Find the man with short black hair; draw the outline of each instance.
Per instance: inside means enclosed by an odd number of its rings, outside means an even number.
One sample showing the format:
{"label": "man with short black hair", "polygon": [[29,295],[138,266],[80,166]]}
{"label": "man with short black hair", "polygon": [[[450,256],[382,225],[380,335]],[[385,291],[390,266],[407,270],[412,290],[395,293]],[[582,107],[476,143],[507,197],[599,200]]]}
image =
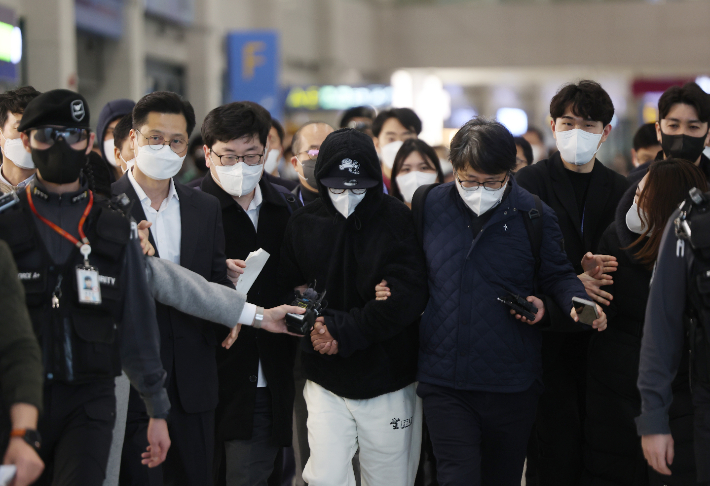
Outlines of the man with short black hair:
{"label": "man with short black hair", "polygon": [[362,132],[374,138],[373,135],[372,128],[373,122],[377,114],[373,108],[369,106],[358,106],[349,109],[344,112],[341,118],[340,124],[340,128],[352,128]]}
{"label": "man with short black hair", "polygon": [[662,150],[660,143],[658,143],[655,123],[646,123],[639,128],[633,138],[632,158],[632,162],[635,168],[642,166],[654,160],[658,152]]}
{"label": "man with short black hair", "polygon": [[0,149],[2,149],[2,164],[0,164],[0,194],[8,193],[23,188],[33,180],[36,170],[30,154],[26,152],[17,129],[21,121],[24,110],[28,103],[41,94],[31,86],[26,86],[0,94]]}
{"label": "man with short black hair", "polygon": [[372,131],[375,146],[380,155],[385,185],[389,191],[391,173],[395,157],[397,152],[405,140],[418,137],[422,130],[422,123],[420,119],[414,111],[408,108],[393,108],[379,113],[372,123]]}
{"label": "man with short black hair", "polygon": [[[179,184],[175,178],[187,153],[189,137],[195,126],[195,116],[191,104],[172,92],[153,92],[139,100],[133,110],[133,127],[129,133],[135,159],[134,167],[111,186],[114,194],[126,194],[133,203],[132,214],[135,221],[150,221],[150,241],[159,257],[181,265],[210,281],[232,286],[227,274],[223,232],[219,202],[212,196]],[[218,399],[218,389],[215,350],[217,344],[214,325],[156,302],[161,342],[161,358],[167,374],[166,388],[172,403],[170,430],[174,442],[165,467],[151,470],[150,475],[144,470],[132,468],[133,460],[144,445],[145,413],[137,399],[135,389],[131,391],[122,465],[128,465],[122,472],[124,480],[128,477],[136,484],[163,483],[197,486],[211,483],[214,442],[214,413]]]}
{"label": "man with short black hair", "polygon": [[[301,206],[286,188],[269,182],[265,177],[265,160],[270,148],[269,137],[273,122],[267,110],[254,102],[233,102],[214,109],[206,117],[202,126],[205,158],[210,174],[202,180],[201,190],[219,199],[226,243],[226,256],[242,264],[250,253],[263,248],[269,255],[268,261],[249,291],[250,300],[256,305],[269,308],[289,300],[290,294],[280,294],[276,279],[280,264],[280,250],[286,226],[292,211]],[[232,349],[218,349],[219,401],[216,417],[216,442],[215,469],[221,484],[226,477],[226,486],[264,486],[274,467],[274,461],[280,448],[291,446],[294,394],[293,369],[297,341],[291,336],[273,334],[245,325]],[[224,340],[227,329],[218,331],[218,340]],[[232,277],[236,284],[238,274]]]}
{"label": "man with short black hair", "polygon": [[315,177],[315,167],[318,154],[321,145],[327,136],[335,130],[331,126],[323,122],[311,122],[302,126],[294,135],[292,141],[292,149],[293,155],[291,159],[291,163],[300,180],[299,186],[291,192],[298,198],[302,204],[306,205],[314,201],[320,197],[317,187],[317,183]]}
{"label": "man with short black hair", "polygon": [[[537,196],[554,210],[558,217],[568,258],[593,301],[608,305],[613,296],[601,289],[612,281],[609,273],[615,271],[617,264],[614,257],[594,255],[602,235],[615,218],[615,210],[628,185],[625,178],[603,165],[595,156],[612,129],[611,121],[614,115],[614,106],[608,93],[595,81],[584,80],[563,86],[552,99],[550,105],[550,128],[559,150],[549,158],[522,169],[515,175],[519,185]],[[539,448],[539,485],[575,485],[581,477],[586,380],[586,356],[590,333],[549,332],[544,334],[542,351],[544,391],[540,399],[535,433]],[[560,309],[548,299],[545,304],[554,324],[569,320],[566,309]]]}

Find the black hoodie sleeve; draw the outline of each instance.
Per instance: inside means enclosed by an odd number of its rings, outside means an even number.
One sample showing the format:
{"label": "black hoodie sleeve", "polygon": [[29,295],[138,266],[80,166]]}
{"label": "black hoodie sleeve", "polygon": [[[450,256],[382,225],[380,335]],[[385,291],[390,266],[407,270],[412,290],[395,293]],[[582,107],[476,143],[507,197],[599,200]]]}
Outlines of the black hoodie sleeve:
{"label": "black hoodie sleeve", "polygon": [[359,350],[365,349],[374,343],[392,338],[417,321],[425,309],[428,299],[428,284],[426,274],[426,265],[423,252],[416,237],[413,224],[409,224],[406,237],[393,243],[390,247],[382,271],[382,276],[387,282],[392,294],[386,301],[378,301],[374,299],[374,285],[372,289],[372,299],[361,308],[355,308],[346,313],[326,309],[326,325],[330,333],[338,343],[338,354],[344,358]]}

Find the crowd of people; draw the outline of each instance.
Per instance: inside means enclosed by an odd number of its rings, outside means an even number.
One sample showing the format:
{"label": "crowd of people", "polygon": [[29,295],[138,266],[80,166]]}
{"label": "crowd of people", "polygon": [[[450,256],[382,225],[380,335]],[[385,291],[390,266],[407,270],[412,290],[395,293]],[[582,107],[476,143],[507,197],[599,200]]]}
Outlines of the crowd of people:
{"label": "crowd of people", "polygon": [[710,485],[710,198],[709,194],[710,96],[694,83],[669,88],[659,99],[659,122],[641,126],[633,140],[633,171],[625,178],[595,157],[612,130],[613,101],[599,83],[585,80],[562,86],[550,102],[550,131],[557,149],[548,154],[540,130],[515,138],[503,124],[477,116],[454,135],[447,154],[418,138],[423,122],[408,108],[347,110],[338,129],[319,121],[300,126],[287,146],[283,127],[264,107],[249,101],[227,103],[210,111],[193,137],[198,121],[190,103],[172,92],[153,92],[138,100],[115,100],[102,107],[94,133],[87,101],[76,92],[22,87],[0,94],[0,302],[0,377],[4,484],[187,486],[362,485],[532,485]]}

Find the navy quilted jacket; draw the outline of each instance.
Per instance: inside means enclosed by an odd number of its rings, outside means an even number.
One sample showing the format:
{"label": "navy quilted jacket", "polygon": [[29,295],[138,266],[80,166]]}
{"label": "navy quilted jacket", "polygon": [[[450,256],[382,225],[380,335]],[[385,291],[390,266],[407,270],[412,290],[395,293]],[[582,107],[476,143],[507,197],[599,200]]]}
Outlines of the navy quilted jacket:
{"label": "navy quilted jacket", "polygon": [[[526,390],[536,380],[541,380],[541,334],[539,328],[517,321],[509,312],[509,308],[495,299],[505,295],[507,290],[522,296],[533,295],[534,263],[530,241],[523,218],[534,205],[533,196],[511,179],[511,191],[494,212],[479,234],[474,236],[470,227],[471,215],[458,194],[454,183],[443,184],[430,190],[424,205],[423,242],[427,264],[430,299],[421,320],[418,381],[457,389],[499,392],[516,392]],[[562,236],[554,211],[543,203],[543,237],[538,285],[539,291],[554,298],[560,307],[571,310],[572,297],[588,298],[586,293],[561,247]]]}

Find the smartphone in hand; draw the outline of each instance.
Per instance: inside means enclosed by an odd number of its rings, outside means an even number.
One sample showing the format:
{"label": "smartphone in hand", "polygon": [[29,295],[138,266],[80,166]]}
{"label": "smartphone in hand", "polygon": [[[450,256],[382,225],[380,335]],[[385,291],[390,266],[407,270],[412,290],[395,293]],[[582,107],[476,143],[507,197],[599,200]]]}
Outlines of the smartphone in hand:
{"label": "smartphone in hand", "polygon": [[591,326],[595,320],[597,320],[599,317],[596,304],[589,300],[583,299],[577,297],[573,297],[572,302],[580,322]]}

